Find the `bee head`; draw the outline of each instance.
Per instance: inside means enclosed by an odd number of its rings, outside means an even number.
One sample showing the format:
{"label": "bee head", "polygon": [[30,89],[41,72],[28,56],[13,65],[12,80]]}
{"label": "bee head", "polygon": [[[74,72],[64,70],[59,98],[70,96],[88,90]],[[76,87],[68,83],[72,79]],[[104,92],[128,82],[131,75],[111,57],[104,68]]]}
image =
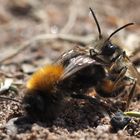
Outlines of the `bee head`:
{"label": "bee head", "polygon": [[92,49],[90,49],[90,56],[94,58],[97,57],[99,57],[107,61],[107,62],[111,62],[120,55],[124,53],[124,52],[119,46],[115,44],[111,41],[111,37],[118,32],[123,29],[127,27],[128,26],[135,24],[133,23],[129,23],[117,29],[112,33],[108,36],[110,37],[105,37],[102,35],[100,26],[98,21],[95,15],[95,14],[91,8],[90,9],[90,10],[97,26],[98,32],[99,33],[98,38],[94,43],[93,46],[94,44],[94,48]]}

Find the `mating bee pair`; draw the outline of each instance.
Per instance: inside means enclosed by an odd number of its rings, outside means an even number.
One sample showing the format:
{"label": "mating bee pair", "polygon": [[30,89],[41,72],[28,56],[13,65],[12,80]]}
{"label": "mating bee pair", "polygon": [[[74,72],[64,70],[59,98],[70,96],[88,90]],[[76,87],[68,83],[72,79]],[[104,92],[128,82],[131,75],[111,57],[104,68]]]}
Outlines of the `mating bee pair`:
{"label": "mating bee pair", "polygon": [[126,86],[130,86],[130,91],[127,102],[127,107],[128,107],[133,96],[136,85],[136,78],[130,77],[128,71],[129,67],[133,67],[131,63],[124,50],[122,50],[119,46],[115,44],[110,41],[111,38],[115,33],[128,26],[133,25],[133,23],[127,24],[121,27],[116,30],[107,38],[102,35],[100,27],[96,17],[92,9],[90,8],[92,14],[96,23],[98,29],[99,35],[96,41],[91,46],[85,47],[75,47],[74,49],[70,50],[62,55],[54,64],[44,66],[32,75],[31,79],[27,83],[27,90],[23,99],[23,105],[28,115],[36,119],[47,120],[51,120],[55,118],[62,109],[64,105],[62,100],[67,96],[69,96],[78,98],[82,98],[86,97],[86,94],[89,89],[94,88],[98,95],[105,97],[115,97],[119,95],[124,90]]}

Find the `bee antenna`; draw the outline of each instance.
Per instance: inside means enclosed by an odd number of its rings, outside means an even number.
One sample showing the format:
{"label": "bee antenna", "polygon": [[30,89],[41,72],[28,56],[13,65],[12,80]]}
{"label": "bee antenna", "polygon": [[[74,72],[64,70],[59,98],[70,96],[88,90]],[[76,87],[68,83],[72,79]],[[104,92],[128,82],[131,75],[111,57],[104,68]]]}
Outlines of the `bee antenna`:
{"label": "bee antenna", "polygon": [[13,101],[21,104],[21,102],[15,99],[13,99],[9,97],[0,96],[0,99]]}
{"label": "bee antenna", "polygon": [[127,27],[127,26],[134,25],[134,23],[129,23],[117,29],[112,33],[111,34],[107,39],[107,41],[110,40],[111,37],[119,31]]}
{"label": "bee antenna", "polygon": [[93,8],[89,8],[91,12],[97,26],[99,34],[99,39],[101,39],[102,38],[101,29],[98,21],[93,10],[91,9]]}

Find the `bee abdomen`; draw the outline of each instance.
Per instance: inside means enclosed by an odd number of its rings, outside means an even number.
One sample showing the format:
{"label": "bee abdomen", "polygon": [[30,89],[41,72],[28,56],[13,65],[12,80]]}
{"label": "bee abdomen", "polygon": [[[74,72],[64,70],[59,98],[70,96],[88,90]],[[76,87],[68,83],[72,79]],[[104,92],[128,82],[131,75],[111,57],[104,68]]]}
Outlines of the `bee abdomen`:
{"label": "bee abdomen", "polygon": [[23,102],[23,106],[28,116],[29,116],[36,120],[49,121],[51,121],[55,119],[59,113],[61,111],[62,107],[63,98],[61,93],[54,93],[56,92],[49,94],[51,93],[41,94],[38,92],[40,91],[26,91],[31,93],[27,93],[25,97],[24,95]]}

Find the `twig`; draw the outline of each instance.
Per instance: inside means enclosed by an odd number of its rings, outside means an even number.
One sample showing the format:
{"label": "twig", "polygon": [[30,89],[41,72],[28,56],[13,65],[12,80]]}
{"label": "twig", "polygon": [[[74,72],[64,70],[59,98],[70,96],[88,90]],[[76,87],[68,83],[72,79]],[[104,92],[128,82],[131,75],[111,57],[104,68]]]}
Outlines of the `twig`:
{"label": "twig", "polygon": [[1,64],[10,59],[11,59],[23,51],[32,43],[44,40],[47,42],[49,42],[55,39],[61,40],[64,41],[72,42],[77,43],[84,45],[86,45],[90,43],[95,39],[94,36],[95,35],[89,35],[85,37],[86,36],[79,36],[67,34],[43,34],[39,35],[29,40],[24,42],[23,44],[19,46],[17,50],[7,57],[0,60],[0,64]]}
{"label": "twig", "polygon": [[135,137],[136,136],[140,134],[140,131],[139,131],[135,133]]}
{"label": "twig", "polygon": [[21,101],[8,97],[0,96],[0,99],[4,100],[8,100],[16,102],[21,104]]}

